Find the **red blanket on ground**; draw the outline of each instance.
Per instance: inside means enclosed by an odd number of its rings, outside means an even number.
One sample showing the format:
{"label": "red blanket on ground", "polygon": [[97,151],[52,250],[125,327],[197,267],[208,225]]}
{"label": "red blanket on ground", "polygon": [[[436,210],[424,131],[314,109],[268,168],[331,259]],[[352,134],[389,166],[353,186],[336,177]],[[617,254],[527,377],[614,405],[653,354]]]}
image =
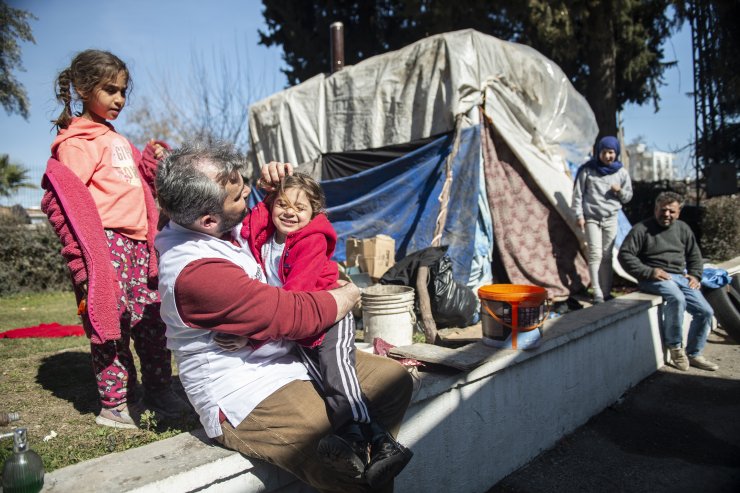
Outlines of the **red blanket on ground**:
{"label": "red blanket on ground", "polygon": [[38,338],[42,337],[46,338],[75,336],[83,336],[85,333],[82,326],[78,325],[68,325],[64,326],[57,323],[51,323],[49,324],[43,324],[33,327],[19,328],[0,333],[0,338]]}

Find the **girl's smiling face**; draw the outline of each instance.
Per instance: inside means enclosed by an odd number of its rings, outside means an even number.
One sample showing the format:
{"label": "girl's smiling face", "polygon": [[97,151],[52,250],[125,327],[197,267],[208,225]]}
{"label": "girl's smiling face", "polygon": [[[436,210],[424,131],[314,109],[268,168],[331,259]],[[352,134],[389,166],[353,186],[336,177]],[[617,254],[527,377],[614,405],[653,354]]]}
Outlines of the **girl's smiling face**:
{"label": "girl's smiling face", "polygon": [[302,189],[294,187],[285,190],[283,196],[276,197],[272,207],[271,218],[276,228],[276,240],[280,243],[284,242],[286,237],[290,234],[300,230],[306,226],[313,218],[314,212],[310,202],[306,194]]}

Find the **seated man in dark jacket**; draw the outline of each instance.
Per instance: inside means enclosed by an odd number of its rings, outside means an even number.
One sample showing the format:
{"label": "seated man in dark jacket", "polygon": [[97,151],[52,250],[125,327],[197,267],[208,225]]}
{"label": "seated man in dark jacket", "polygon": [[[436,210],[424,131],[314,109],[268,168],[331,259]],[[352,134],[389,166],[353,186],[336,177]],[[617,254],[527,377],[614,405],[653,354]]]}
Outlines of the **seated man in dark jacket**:
{"label": "seated man in dark jacket", "polygon": [[[636,278],[642,291],[661,295],[665,303],[663,313],[663,330],[664,342],[669,349],[673,365],[684,372],[691,366],[704,370],[715,371],[719,366],[700,355],[711,327],[713,310],[700,292],[700,281],[703,269],[702,258],[696,239],[688,225],[678,219],[682,205],[682,196],[672,192],[663,192],[656,198],[654,216],[639,223],[631,229],[620,249],[618,257],[621,264],[628,273]],[[683,348],[683,320],[685,310],[692,316],[688,335],[686,349]]]}

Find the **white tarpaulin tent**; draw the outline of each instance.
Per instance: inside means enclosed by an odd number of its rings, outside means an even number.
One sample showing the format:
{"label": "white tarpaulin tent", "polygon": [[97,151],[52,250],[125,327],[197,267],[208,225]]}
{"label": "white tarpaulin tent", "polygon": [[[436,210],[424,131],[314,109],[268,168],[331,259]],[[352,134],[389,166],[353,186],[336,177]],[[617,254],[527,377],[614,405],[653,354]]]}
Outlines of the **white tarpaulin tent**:
{"label": "white tarpaulin tent", "polygon": [[[322,179],[322,159],[326,154],[375,149],[406,143],[481,125],[481,109],[498,140],[498,147],[505,147],[525,170],[527,184],[548,202],[575,234],[573,217],[569,208],[573,185],[566,161],[581,162],[588,153],[599,129],[587,101],[577,92],[559,67],[532,48],[498,39],[472,30],[463,30],[429,37],[399,50],[370,58],[333,74],[320,74],[301,84],[278,93],[252,105],[249,113],[250,155],[255,167],[274,160],[294,163],[318,179]],[[481,187],[481,197],[487,197],[491,206],[491,186]],[[485,153],[481,145],[478,162],[484,169]],[[485,217],[478,229],[485,230]],[[486,185],[493,178],[486,175]]]}

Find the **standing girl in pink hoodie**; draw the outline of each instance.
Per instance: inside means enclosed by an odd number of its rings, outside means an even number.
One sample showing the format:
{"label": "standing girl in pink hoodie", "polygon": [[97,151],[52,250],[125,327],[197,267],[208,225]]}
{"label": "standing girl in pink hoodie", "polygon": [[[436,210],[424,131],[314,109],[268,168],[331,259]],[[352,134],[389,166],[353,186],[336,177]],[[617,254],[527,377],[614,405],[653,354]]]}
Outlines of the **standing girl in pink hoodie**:
{"label": "standing girl in pink hoodie", "polygon": [[[137,401],[136,391],[137,375],[130,347],[131,338],[141,362],[142,383],[145,391],[144,404],[165,416],[187,412],[189,406],[171,390],[171,356],[166,347],[165,326],[159,315],[160,302],[157,290],[157,267],[153,243],[158,217],[152,187],[158,160],[162,157],[166,144],[151,140],[142,154],[107,121],[117,119],[124,106],[130,81],[127,67],[118,57],[106,51],[86,50],[76,55],[69,67],[60,72],[56,81],[56,96],[64,108],[55,123],[58,132],[42,183],[45,190],[42,207],[63,244],[61,252],[68,264],[84,327],[91,340],[91,356],[102,408],[96,419],[97,424],[119,428],[137,428],[129,406]],[[76,99],[82,103],[81,111],[73,115],[72,104]]]}

